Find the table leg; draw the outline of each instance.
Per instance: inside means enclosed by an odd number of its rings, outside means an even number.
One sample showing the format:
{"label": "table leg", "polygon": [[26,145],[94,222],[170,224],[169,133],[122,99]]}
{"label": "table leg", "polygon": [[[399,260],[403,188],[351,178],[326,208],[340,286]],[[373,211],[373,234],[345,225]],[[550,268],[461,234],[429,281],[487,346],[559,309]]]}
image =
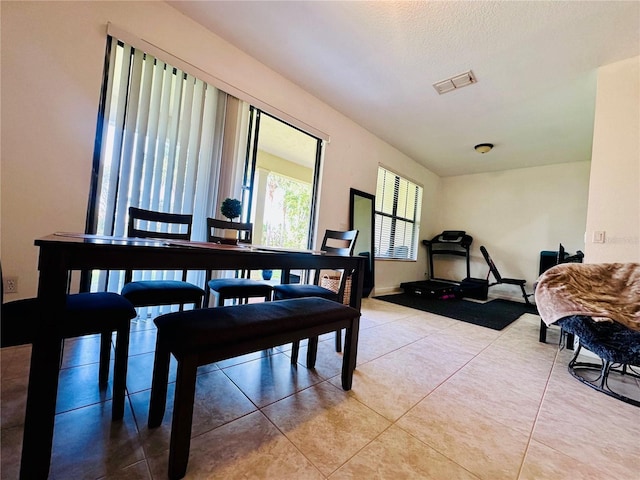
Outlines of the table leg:
{"label": "table leg", "polygon": [[47,338],[43,335],[34,340],[32,350],[24,430],[20,474],[20,480],[28,480],[47,479],[49,473],[55,417],[55,412],[62,342],[61,338]]}

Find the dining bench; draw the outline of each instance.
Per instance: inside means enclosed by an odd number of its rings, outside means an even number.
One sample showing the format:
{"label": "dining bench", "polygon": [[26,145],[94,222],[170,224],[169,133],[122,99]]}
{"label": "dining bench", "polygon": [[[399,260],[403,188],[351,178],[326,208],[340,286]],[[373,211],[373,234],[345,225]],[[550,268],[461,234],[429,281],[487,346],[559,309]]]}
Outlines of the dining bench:
{"label": "dining bench", "polygon": [[318,336],[344,328],[346,332],[342,368],[342,388],[350,391],[356,359],[360,311],[337,302],[317,297],[303,298],[192,310],[167,314],[157,317],[154,321],[158,330],[157,335],[148,423],[148,428],[157,428],[161,423],[165,412],[170,360],[172,354],[177,361],[177,372],[169,452],[168,473],[170,479],[183,478],[186,473],[189,454],[197,368],[203,365],[309,338],[307,357],[307,368],[314,368],[317,352]]}

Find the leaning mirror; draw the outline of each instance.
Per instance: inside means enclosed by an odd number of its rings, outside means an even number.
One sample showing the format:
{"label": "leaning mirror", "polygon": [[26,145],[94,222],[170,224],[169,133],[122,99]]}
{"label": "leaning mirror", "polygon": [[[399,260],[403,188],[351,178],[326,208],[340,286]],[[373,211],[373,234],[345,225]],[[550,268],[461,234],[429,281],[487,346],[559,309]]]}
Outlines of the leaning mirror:
{"label": "leaning mirror", "polygon": [[356,229],[359,231],[353,254],[367,257],[364,279],[363,280],[363,297],[368,297],[374,287],[374,231],[375,223],[374,218],[375,196],[352,188],[350,191],[350,229]]}

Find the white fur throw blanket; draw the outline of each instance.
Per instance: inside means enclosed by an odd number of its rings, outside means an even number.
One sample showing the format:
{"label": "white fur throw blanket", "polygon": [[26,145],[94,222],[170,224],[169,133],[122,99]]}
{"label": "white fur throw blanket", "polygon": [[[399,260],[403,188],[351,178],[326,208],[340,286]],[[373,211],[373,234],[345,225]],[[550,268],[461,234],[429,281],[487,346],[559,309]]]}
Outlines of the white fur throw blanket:
{"label": "white fur throw blanket", "polygon": [[549,325],[564,317],[579,315],[592,317],[594,321],[615,321],[635,331],[640,331],[640,263],[589,264],[567,263],[554,266],[541,275],[535,288],[535,301],[542,320]]}

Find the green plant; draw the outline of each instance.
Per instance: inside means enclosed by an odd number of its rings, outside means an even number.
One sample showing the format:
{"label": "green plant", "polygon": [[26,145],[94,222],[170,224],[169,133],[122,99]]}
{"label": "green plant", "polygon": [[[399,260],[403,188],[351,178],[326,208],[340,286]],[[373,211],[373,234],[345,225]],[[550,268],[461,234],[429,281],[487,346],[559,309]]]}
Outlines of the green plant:
{"label": "green plant", "polygon": [[223,216],[227,218],[231,221],[235,218],[239,217],[242,212],[242,206],[240,200],[230,198],[226,198],[221,205],[220,210]]}

